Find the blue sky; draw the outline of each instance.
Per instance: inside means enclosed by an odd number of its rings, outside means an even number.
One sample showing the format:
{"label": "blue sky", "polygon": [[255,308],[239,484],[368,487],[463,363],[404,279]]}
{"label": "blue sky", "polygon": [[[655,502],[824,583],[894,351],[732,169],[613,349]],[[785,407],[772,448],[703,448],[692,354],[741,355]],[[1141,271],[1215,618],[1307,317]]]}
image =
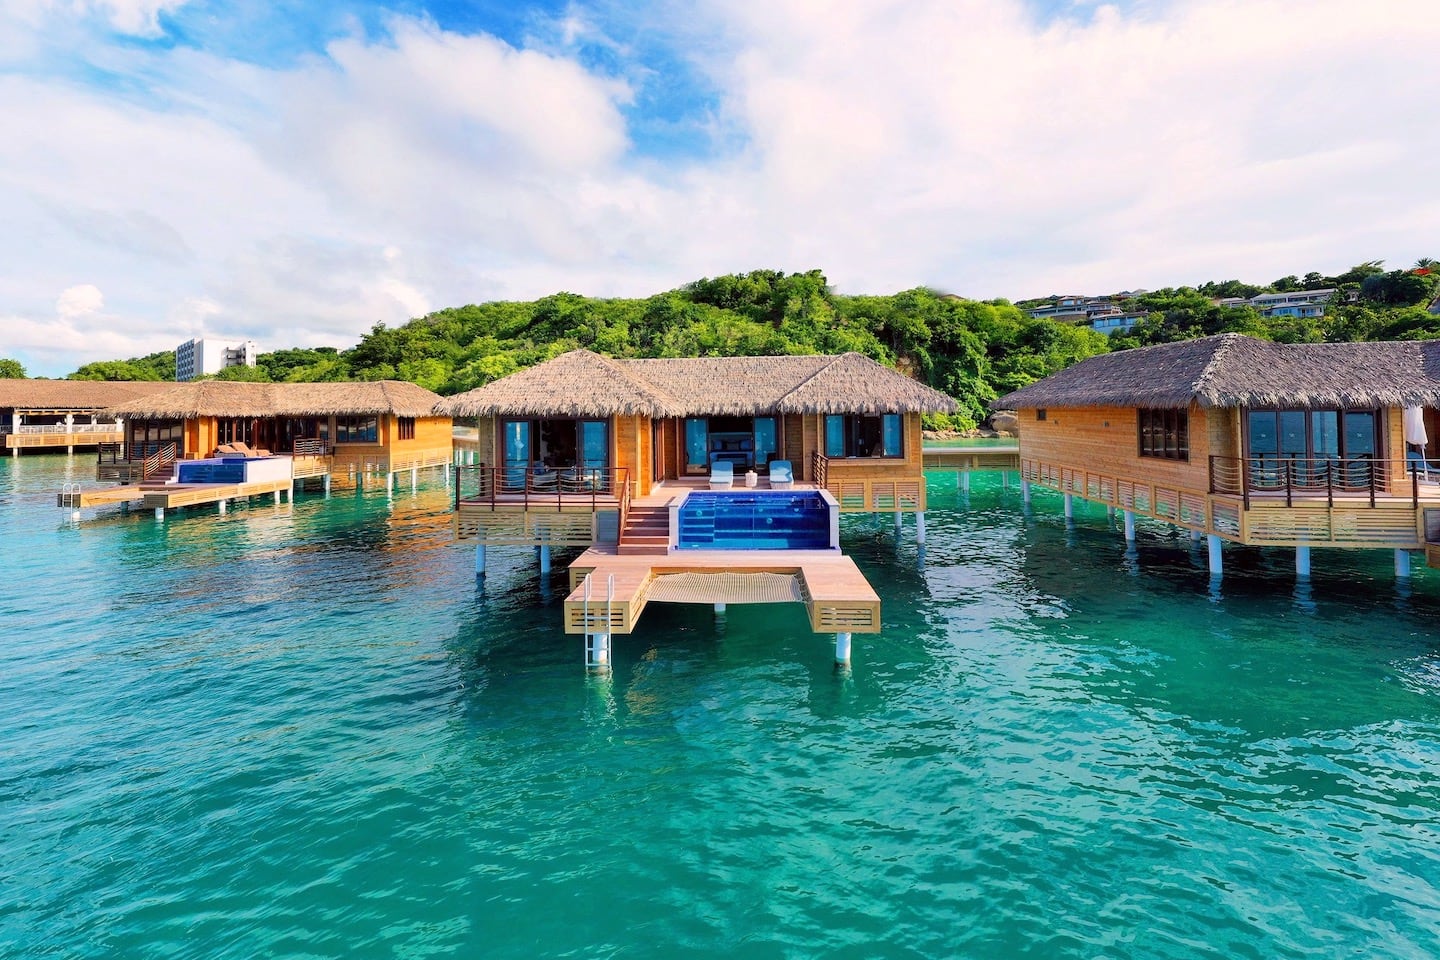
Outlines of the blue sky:
{"label": "blue sky", "polygon": [[10,227],[0,235],[0,355],[19,358],[33,374],[60,375],[89,360],[146,354],[200,334],[254,337],[265,350],[295,345],[348,346],[377,322],[393,324],[447,305],[568,290],[597,295],[649,295],[706,275],[754,269],[823,270],[841,292],[887,293],[923,284],[981,298],[1103,291],[1237,277],[1260,281],[1382,257],[1396,266],[1433,255],[1438,206],[1429,189],[1440,132],[1411,94],[1437,88],[1440,19],[1420,0],[1375,0],[1359,18],[1350,0],[1311,0],[1300,30],[1286,0],[1137,0],[1119,5],[1051,0],[682,0],[414,3],[181,0],[12,0],[0,8],[0,203]]}

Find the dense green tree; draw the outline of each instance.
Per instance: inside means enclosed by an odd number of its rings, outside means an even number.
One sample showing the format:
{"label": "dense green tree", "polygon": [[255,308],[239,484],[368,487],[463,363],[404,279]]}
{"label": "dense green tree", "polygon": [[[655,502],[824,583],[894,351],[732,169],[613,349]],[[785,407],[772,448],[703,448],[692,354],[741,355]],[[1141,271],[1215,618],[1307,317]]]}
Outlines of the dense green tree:
{"label": "dense green tree", "polygon": [[0,358],[0,379],[25,379],[27,375],[24,367],[19,361],[9,358]]}

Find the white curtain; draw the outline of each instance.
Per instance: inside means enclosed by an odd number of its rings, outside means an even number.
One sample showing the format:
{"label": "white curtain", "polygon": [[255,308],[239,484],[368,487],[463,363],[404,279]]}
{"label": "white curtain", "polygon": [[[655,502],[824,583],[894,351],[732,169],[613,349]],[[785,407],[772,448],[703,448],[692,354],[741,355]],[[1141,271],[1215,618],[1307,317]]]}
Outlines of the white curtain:
{"label": "white curtain", "polygon": [[1404,407],[1403,415],[1404,429],[1404,439],[1406,443],[1425,445],[1428,439],[1424,422],[1423,408],[1416,406]]}

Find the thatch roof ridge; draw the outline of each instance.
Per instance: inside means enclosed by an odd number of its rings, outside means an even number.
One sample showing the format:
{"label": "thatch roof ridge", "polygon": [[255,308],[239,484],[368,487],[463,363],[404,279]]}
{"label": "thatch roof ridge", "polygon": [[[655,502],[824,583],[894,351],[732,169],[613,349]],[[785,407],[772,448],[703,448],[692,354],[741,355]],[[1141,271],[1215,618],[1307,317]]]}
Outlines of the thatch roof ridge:
{"label": "thatch roof ridge", "polygon": [[174,385],[171,381],[104,381],[36,378],[0,379],[0,409],[71,409],[87,411],[106,409],[112,404],[160,392]]}
{"label": "thatch roof ridge", "polygon": [[[746,415],[770,413],[953,411],[956,401],[858,353],[796,355],[610,359],[586,350],[575,350],[510,375],[478,389],[443,400],[437,408],[457,416],[607,416],[617,414],[637,414],[655,417]],[[567,377],[574,382],[562,390],[556,385]]]}
{"label": "thatch roof ridge", "polygon": [[110,407],[107,412],[120,416],[147,419],[189,419],[206,416],[261,417],[283,416],[390,415],[421,418],[431,416],[439,396],[415,384],[403,381],[314,382],[308,383],[269,383],[234,381],[194,381],[174,384],[167,390]]}
{"label": "thatch roof ridge", "polygon": [[1082,406],[1182,407],[1194,402],[1203,407],[1371,408],[1417,405],[1440,405],[1440,353],[1429,344],[1407,341],[1280,344],[1236,333],[1229,333],[1095,356],[993,402],[992,409]]}
{"label": "thatch roof ridge", "polygon": [[823,414],[904,412],[953,413],[959,405],[954,398],[887,367],[860,353],[851,351],[835,356],[782,398],[775,409],[783,413],[818,413]]}
{"label": "thatch roof ridge", "polygon": [[654,386],[635,378],[620,362],[580,347],[513,373],[478,388],[436,402],[436,411],[453,416],[546,416],[603,417],[616,413],[661,416],[679,415],[676,401]]}

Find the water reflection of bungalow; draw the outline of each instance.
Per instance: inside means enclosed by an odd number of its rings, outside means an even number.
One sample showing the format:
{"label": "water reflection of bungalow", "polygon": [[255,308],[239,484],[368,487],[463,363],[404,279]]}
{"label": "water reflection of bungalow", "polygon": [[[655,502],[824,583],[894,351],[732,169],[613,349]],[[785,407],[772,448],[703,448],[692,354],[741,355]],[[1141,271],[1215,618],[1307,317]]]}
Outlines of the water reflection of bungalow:
{"label": "water reflection of bungalow", "polygon": [[204,381],[170,385],[165,391],[113,406],[108,412],[125,421],[124,441],[102,450],[99,478],[125,481],[147,479],[147,462],[169,461],[160,469],[168,473],[170,462],[208,457],[229,443],[293,456],[296,477],[333,473],[340,476],[386,475],[451,464],[452,455],[451,418],[433,412],[438,396],[412,383],[393,381],[289,384]]}
{"label": "water reflection of bungalow", "polygon": [[[572,567],[572,593],[566,603],[568,632],[591,634],[597,605],[580,596],[585,574],[619,576],[624,596],[605,604],[603,634],[629,632],[647,600],[725,603],[793,599],[807,604],[815,630],[838,632],[837,657],[847,659],[850,632],[879,630],[878,599],[837,545],[839,512],[888,512],[917,515],[917,536],[923,539],[925,500],[920,414],[955,410],[955,400],[860,355],[616,360],[579,349],[441,403],[440,412],[477,419],[476,465],[461,470],[456,492],[457,534],[477,544],[477,571],[483,571],[486,545],[518,544],[539,547],[544,572],[552,544],[592,547]],[[832,518],[823,530],[777,532],[811,507]],[[796,502],[780,506],[770,490],[795,491]],[[768,545],[744,539],[762,528],[771,534]],[[699,551],[686,538],[691,533],[717,548]],[[749,524],[746,535],[729,536],[731,524]],[[711,498],[710,489],[747,496]]]}
{"label": "water reflection of bungalow", "polygon": [[19,456],[22,450],[55,450],[63,448],[72,453],[75,447],[90,447],[120,441],[122,425],[100,412],[111,406],[174,386],[167,382],[111,382],[74,380],[0,379],[0,435],[12,456]]}
{"label": "water reflection of bungalow", "polygon": [[1068,516],[1073,495],[1123,510],[1127,537],[1134,538],[1134,514],[1144,514],[1208,537],[1212,573],[1221,573],[1221,542],[1295,547],[1298,574],[1308,575],[1311,547],[1393,548],[1398,575],[1409,574],[1409,551],[1424,548],[1433,566],[1440,558],[1440,476],[1434,468],[1440,396],[1440,342],[1278,344],[1234,334],[1096,356],[996,401],[995,407],[1019,411],[1022,480],[1063,491]]}

